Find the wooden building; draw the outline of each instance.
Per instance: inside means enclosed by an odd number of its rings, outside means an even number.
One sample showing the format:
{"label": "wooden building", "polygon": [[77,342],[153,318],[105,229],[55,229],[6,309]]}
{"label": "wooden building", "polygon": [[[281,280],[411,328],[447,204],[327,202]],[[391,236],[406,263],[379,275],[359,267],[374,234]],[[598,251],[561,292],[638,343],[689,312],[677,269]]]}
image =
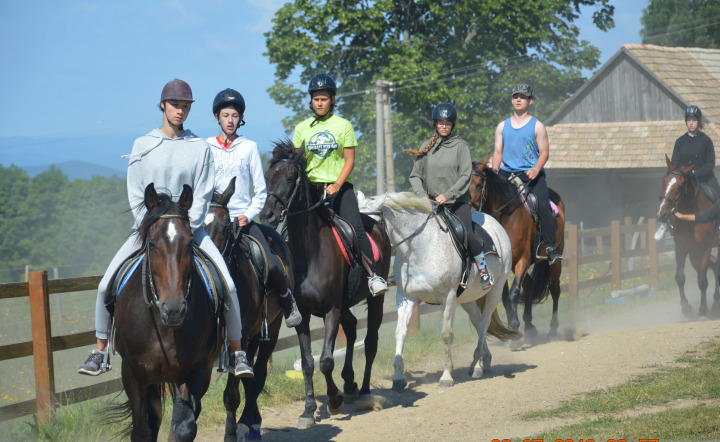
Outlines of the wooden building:
{"label": "wooden building", "polygon": [[720,101],[714,95],[720,88],[720,50],[677,48],[634,44],[625,45],[546,121],[550,143],[550,158],[547,164],[549,186],[558,191],[566,202],[566,218],[573,223],[583,222],[588,227],[607,225],[610,220],[631,216],[635,222],[640,217],[654,217],[658,206],[662,178],[667,168],[664,155],[671,156],[675,140],[685,132],[684,109],[691,104],[699,106],[703,114],[704,130],[714,142],[717,157],[720,162]]}

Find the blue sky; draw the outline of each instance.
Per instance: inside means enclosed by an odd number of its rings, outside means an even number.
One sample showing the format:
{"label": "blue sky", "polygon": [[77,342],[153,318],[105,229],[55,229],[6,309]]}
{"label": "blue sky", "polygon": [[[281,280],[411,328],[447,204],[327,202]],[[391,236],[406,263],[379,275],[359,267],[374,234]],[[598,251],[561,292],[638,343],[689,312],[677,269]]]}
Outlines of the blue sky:
{"label": "blue sky", "polygon": [[[210,109],[215,93],[227,87],[238,89],[244,95],[247,105],[243,134],[257,142],[262,150],[268,149],[271,141],[289,132],[280,122],[289,112],[274,103],[267,92],[274,79],[274,68],[262,54],[265,50],[264,32],[270,30],[273,13],[285,3],[281,0],[211,0],[121,1],[26,1],[0,0],[0,41],[4,41],[0,60],[0,164],[30,167],[71,160],[82,160],[125,171],[126,161],[119,156],[129,152],[134,138],[162,124],[161,112],[156,108],[162,86],[175,77],[190,82],[196,102],[185,125],[201,137],[216,135],[219,130]],[[615,7],[615,28],[606,33],[596,29],[591,20],[592,9],[585,8],[580,20],[581,36],[601,49],[603,63],[625,43],[639,43],[640,17],[648,0],[630,1],[611,0]]]}

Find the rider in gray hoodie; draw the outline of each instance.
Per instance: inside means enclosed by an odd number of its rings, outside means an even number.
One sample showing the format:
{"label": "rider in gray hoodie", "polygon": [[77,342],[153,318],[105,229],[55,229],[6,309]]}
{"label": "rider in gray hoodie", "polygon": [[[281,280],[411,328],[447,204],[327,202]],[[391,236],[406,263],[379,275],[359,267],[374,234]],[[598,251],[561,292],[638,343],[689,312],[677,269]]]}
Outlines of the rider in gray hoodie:
{"label": "rider in gray hoodie", "polygon": [[[162,92],[159,106],[164,115],[163,126],[135,140],[131,154],[122,158],[129,158],[127,178],[128,198],[137,229],[145,215],[144,192],[148,184],[153,183],[158,192],[168,192],[176,201],[181,194],[185,183],[193,188],[193,202],[188,214],[195,242],[214,262],[222,274],[229,289],[229,308],[225,313],[229,343],[232,354],[230,358],[230,372],[236,376],[253,377],[253,372],[241,347],[242,330],[240,313],[236,290],[222,256],[202,226],[213,194],[214,184],[214,172],[213,157],[207,142],[182,127],[193,101],[191,88],[185,81],[175,79],[166,84]],[[142,246],[140,238],[134,233],[126,241],[112,260],[99,285],[96,303],[96,327],[97,347],[78,371],[82,374],[98,375],[111,369],[107,348],[111,319],[104,302],[110,280],[122,263]]]}

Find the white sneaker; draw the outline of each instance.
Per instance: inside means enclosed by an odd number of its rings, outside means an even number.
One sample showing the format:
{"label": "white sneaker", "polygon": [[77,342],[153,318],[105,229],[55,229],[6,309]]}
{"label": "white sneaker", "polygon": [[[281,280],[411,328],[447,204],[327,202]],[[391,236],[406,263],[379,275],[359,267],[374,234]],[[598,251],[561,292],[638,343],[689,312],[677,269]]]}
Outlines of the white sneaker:
{"label": "white sneaker", "polygon": [[381,277],[377,275],[372,275],[374,276],[368,278],[368,283],[369,289],[372,295],[375,296],[382,294],[388,291],[388,286],[385,280]]}

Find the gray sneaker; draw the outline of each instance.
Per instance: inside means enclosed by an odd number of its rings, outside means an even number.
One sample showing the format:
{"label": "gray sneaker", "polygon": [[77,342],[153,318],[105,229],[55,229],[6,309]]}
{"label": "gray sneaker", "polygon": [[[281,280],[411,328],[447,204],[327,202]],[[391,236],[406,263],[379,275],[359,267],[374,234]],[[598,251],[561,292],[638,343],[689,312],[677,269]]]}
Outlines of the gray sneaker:
{"label": "gray sneaker", "polygon": [[111,366],[109,363],[109,355],[107,355],[108,359],[108,363],[106,365],[104,362],[106,352],[101,352],[96,349],[93,349],[92,353],[85,362],[79,368],[78,373],[87,375],[96,376],[111,370]]}
{"label": "gray sneaker", "polygon": [[229,373],[235,376],[243,378],[250,378],[254,377],[254,373],[252,368],[250,366],[244,351],[236,351],[230,355],[230,361],[228,369]]}
{"label": "gray sneaker", "polygon": [[369,289],[372,295],[375,296],[382,294],[388,291],[388,286],[385,280],[381,277],[377,275],[372,275],[374,276],[368,278],[368,283]]}
{"label": "gray sneaker", "polygon": [[302,317],[299,311],[295,300],[291,292],[288,291],[288,294],[284,297],[280,297],[280,302],[282,307],[286,325],[287,327],[292,328],[298,326],[302,321]]}

